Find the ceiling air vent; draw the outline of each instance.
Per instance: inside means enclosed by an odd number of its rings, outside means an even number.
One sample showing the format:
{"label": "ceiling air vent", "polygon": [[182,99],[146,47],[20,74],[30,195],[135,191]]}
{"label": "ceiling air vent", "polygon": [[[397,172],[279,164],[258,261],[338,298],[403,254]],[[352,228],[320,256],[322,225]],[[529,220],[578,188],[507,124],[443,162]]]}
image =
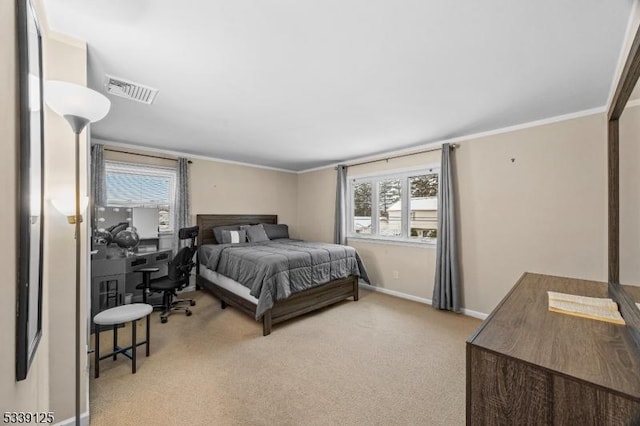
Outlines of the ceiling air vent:
{"label": "ceiling air vent", "polygon": [[105,88],[107,93],[120,97],[147,104],[152,104],[159,90],[133,82],[108,75],[105,75]]}

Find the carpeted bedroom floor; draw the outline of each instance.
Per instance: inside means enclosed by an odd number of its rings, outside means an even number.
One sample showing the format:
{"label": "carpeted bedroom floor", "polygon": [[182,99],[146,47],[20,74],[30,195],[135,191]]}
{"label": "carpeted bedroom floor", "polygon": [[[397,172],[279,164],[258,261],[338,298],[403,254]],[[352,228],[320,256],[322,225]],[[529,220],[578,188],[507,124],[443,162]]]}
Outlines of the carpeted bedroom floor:
{"label": "carpeted bedroom floor", "polygon": [[[203,292],[191,293],[198,300],[191,317],[174,313],[166,324],[161,324],[157,313],[153,313],[151,328],[151,356],[147,359],[141,346],[137,374],[132,376],[128,359],[101,361],[101,377],[90,380],[91,425],[98,425],[336,425],[463,425],[465,420],[465,340],[480,325],[480,321],[461,315],[436,311],[429,306],[376,293],[362,291],[359,303],[348,300],[333,306],[275,326],[271,335],[263,338],[261,325],[233,308],[221,309],[218,300]],[[100,335],[105,354],[110,350],[110,334],[106,332]],[[128,328],[118,334],[122,347],[131,340]],[[144,340],[144,321],[139,324],[138,335]]]}

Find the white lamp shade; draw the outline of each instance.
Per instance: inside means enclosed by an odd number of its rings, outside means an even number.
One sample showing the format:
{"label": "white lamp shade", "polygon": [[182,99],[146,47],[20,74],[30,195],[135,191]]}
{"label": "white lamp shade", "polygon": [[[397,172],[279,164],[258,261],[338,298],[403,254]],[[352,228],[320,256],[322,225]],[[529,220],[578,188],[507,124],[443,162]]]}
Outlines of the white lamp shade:
{"label": "white lamp shade", "polygon": [[66,81],[46,81],[44,87],[46,104],[59,115],[64,116],[68,115],[79,117],[86,119],[90,122],[95,122],[100,120],[105,117],[110,108],[111,102],[103,95],[93,90],[83,86],[67,82]]}
{"label": "white lamp shade", "polygon": [[[68,197],[52,199],[52,203],[57,210],[61,213],[66,216],[75,216],[75,200],[73,196]],[[86,196],[80,196],[80,213],[84,212],[88,204],[89,198]]]}

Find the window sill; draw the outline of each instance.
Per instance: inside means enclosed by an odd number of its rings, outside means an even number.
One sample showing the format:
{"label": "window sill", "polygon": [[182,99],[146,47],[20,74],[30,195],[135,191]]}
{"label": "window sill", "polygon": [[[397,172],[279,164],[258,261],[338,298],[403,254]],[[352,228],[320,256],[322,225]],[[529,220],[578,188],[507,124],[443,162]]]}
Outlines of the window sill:
{"label": "window sill", "polygon": [[425,242],[421,241],[414,241],[403,239],[396,239],[376,237],[364,237],[359,235],[357,236],[348,236],[346,240],[352,240],[355,242],[361,242],[379,244],[402,246],[413,247],[427,249],[436,249],[436,240],[432,241]]}

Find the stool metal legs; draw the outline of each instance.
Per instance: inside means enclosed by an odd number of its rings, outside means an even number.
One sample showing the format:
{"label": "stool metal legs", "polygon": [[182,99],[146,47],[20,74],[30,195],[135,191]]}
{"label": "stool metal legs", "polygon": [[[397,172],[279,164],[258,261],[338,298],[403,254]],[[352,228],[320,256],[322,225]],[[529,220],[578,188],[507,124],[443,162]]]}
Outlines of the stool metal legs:
{"label": "stool metal legs", "polygon": [[118,323],[113,326],[113,349],[114,347],[113,359],[114,361],[117,360],[117,352],[115,351],[118,346],[118,335],[117,331],[118,327]]}
{"label": "stool metal legs", "polygon": [[99,338],[100,330],[100,326],[96,324],[94,335],[95,333],[95,338],[94,359],[94,370],[95,368],[94,374],[95,378],[99,378],[99,371],[100,349]]}
{"label": "stool metal legs", "polygon": [[146,356],[148,357],[150,354],[150,315],[147,315],[146,320]]}
{"label": "stool metal legs", "polygon": [[136,337],[137,321],[133,319],[132,324],[132,349],[131,347],[132,353],[132,374],[136,374],[136,352],[137,346],[136,341]]}
{"label": "stool metal legs", "polygon": [[[117,345],[117,329],[119,324],[115,324],[113,327],[113,344],[114,342],[113,352],[101,357],[100,354],[100,326],[96,324],[94,334],[95,345],[94,352],[94,377],[98,378],[100,373],[99,366],[100,360],[112,357],[115,361],[118,354],[122,354],[131,359],[132,363],[132,374],[135,374],[137,369],[137,346],[142,345],[146,345],[145,354],[148,358],[150,354],[150,314],[146,316],[146,340],[142,342],[137,342],[137,320],[131,321],[131,337],[132,339],[131,346],[126,348],[122,348]],[[127,353],[130,349],[131,354]]]}

